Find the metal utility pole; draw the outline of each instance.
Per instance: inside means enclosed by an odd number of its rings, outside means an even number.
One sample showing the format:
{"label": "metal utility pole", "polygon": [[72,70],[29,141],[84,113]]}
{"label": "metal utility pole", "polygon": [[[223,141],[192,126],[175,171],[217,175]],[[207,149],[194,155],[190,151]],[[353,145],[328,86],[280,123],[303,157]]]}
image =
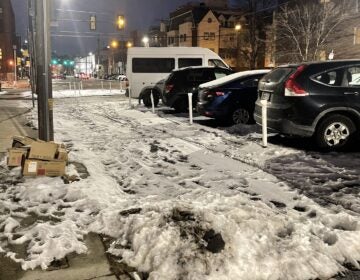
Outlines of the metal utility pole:
{"label": "metal utility pole", "polygon": [[36,69],[35,64],[36,66],[36,62],[35,41],[35,37],[36,33],[34,29],[35,25],[35,1],[33,0],[28,0],[27,4],[28,12],[29,27],[28,32],[29,51],[30,53],[30,73],[29,71],[30,77],[31,89],[32,97],[32,101],[33,109],[35,106],[35,99],[34,94],[36,91],[36,75],[37,77]]}
{"label": "metal utility pole", "polygon": [[36,32],[35,36],[36,52],[37,55],[36,62],[37,77],[36,82],[36,91],[38,98],[38,114],[39,136],[40,139],[46,141],[50,141],[54,140],[53,121],[53,110],[52,87],[51,74],[50,76],[51,49],[50,25],[51,9],[51,0],[35,0],[35,9],[36,13],[35,18],[35,28]]}
{"label": "metal utility pole", "polygon": [[17,46],[15,45],[13,45],[13,51],[14,55],[13,53],[14,59],[14,82],[16,85],[17,79],[17,53],[16,55],[17,50]]}

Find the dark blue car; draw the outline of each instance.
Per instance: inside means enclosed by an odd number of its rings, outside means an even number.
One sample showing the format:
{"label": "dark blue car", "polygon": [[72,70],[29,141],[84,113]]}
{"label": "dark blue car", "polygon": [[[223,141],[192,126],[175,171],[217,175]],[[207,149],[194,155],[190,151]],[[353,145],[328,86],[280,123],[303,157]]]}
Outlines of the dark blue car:
{"label": "dark blue car", "polygon": [[257,98],[257,88],[259,80],[271,70],[263,69],[265,70],[253,70],[240,72],[206,83],[200,85],[199,88],[197,110],[202,115],[213,118],[231,122],[235,124],[247,124],[254,123],[253,113],[254,113],[255,102]]}

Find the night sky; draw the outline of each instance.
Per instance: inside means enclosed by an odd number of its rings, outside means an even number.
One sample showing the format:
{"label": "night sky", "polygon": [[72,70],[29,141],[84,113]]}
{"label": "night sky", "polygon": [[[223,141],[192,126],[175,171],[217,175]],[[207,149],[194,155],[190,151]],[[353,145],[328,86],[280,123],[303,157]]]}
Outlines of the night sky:
{"label": "night sky", "polygon": [[[190,0],[53,0],[53,18],[58,19],[58,27],[52,28],[52,33],[53,37],[52,44],[52,50],[61,55],[84,55],[91,51],[94,52],[97,47],[97,35],[90,32],[88,20],[91,12],[96,13],[98,23],[96,32],[104,34],[100,37],[101,46],[106,46],[112,38],[121,39],[127,39],[129,32],[136,29],[143,32],[147,32],[149,25],[158,25],[160,19],[164,19],[168,18],[169,12],[174,10],[179,6],[188,3]],[[24,39],[26,34],[27,24],[27,0],[11,0],[15,11],[17,32]],[[117,31],[114,26],[114,22],[117,14],[124,14],[127,22],[125,31]],[[79,12],[69,12],[70,9]],[[72,19],[78,20],[76,22],[70,21]],[[78,31],[79,34],[73,33]]]}

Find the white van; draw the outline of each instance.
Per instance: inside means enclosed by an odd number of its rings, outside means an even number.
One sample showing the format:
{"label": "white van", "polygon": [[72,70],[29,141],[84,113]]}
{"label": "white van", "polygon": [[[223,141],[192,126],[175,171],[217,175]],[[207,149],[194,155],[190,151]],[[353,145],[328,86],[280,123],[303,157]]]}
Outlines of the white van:
{"label": "white van", "polygon": [[147,106],[151,106],[150,96],[151,90],[153,93],[154,99],[156,106],[158,103],[160,98],[164,80],[170,72],[174,69],[191,66],[217,66],[229,68],[229,66],[215,53],[209,49],[197,47],[149,47],[134,47],[128,49],[127,60],[127,77],[128,77],[131,90],[131,98],[137,98],[144,101],[142,102]]}

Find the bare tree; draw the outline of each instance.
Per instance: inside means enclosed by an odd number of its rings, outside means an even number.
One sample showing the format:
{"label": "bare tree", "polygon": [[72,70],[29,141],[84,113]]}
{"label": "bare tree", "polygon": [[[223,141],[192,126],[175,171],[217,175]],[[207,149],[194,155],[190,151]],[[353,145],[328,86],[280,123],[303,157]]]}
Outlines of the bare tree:
{"label": "bare tree", "polygon": [[242,27],[238,34],[238,61],[242,62],[242,68],[257,69],[255,68],[264,67],[265,53],[265,46],[268,39],[266,38],[267,29],[272,23],[272,11],[275,9],[278,2],[277,0],[234,0],[232,3],[243,12],[240,22]]}
{"label": "bare tree", "polygon": [[281,6],[277,14],[275,26],[276,33],[276,59],[285,62],[296,62],[318,60],[322,52],[326,47],[329,42],[330,37],[338,25],[342,23],[348,16],[347,12],[349,9],[351,1],[335,0],[300,0],[285,4]]}
{"label": "bare tree", "polygon": [[265,13],[260,11],[263,7],[261,1],[253,0],[245,0],[240,2],[242,3],[241,7],[244,13],[241,19],[241,25],[242,27],[238,34],[238,61],[246,62],[242,66],[251,69],[255,69],[259,67],[263,67],[264,56],[265,42],[265,35],[266,17]]}

